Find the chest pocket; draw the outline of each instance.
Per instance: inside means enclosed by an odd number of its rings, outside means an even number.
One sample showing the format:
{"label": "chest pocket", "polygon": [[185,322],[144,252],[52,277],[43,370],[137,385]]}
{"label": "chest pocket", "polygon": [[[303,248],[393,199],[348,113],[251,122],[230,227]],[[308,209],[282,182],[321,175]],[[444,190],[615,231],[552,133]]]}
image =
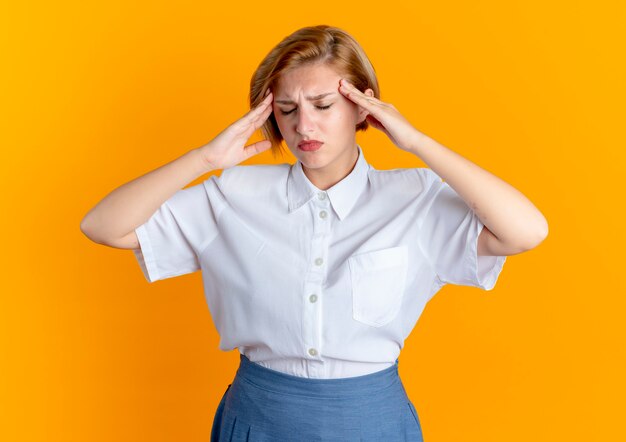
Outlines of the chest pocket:
{"label": "chest pocket", "polygon": [[353,255],[347,259],[350,271],[352,298],[352,315],[355,320],[374,327],[380,327],[386,325],[394,319],[400,310],[407,275],[408,257],[408,247],[404,245]]}

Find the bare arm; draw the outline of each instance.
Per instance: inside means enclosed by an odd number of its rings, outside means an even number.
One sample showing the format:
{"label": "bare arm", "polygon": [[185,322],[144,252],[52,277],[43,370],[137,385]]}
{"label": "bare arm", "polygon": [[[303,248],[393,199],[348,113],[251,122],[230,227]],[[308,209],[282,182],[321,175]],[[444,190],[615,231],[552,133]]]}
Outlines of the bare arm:
{"label": "bare arm", "polygon": [[548,225],[544,216],[525,195],[508,183],[422,133],[417,133],[411,151],[427,163],[433,171],[447,182],[476,214],[485,226],[478,239],[478,255],[498,255],[505,256],[518,254],[538,246],[548,235]]}
{"label": "bare arm", "polygon": [[134,230],[145,222],[156,212],[158,208],[176,192],[200,176],[213,170],[205,160],[199,148],[189,151],[176,159],[117,188],[112,191],[85,215],[80,224],[81,231],[94,242],[112,247],[130,249],[140,247]]}
{"label": "bare arm", "polygon": [[271,141],[262,140],[245,147],[245,144],[255,130],[261,127],[272,111],[273,94],[268,89],[263,101],[229,126],[208,143],[190,151],[170,162],[115,189],[89,211],[80,224],[81,231],[94,242],[118,248],[135,249],[140,247],[134,230],[146,222],[160,208],[163,203],[189,183],[198,177],[213,170],[227,169],[271,147]]}
{"label": "bare arm", "polygon": [[508,183],[419,131],[391,104],[383,102],[375,97],[372,88],[362,92],[343,78],[340,82],[339,91],[362,108],[361,115],[374,127],[384,132],[397,147],[414,154],[422,160],[456,192],[474,212],[484,225],[478,241],[478,255],[495,255],[506,256],[520,253],[538,246],[548,235],[548,223],[543,215],[526,196]]}

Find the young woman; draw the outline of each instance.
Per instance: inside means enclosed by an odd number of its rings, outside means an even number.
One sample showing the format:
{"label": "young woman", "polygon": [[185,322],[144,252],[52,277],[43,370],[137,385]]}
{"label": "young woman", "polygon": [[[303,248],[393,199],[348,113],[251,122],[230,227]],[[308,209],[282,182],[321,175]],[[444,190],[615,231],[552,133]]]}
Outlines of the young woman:
{"label": "young woman", "polygon": [[[381,101],[375,70],[357,42],[345,31],[328,25],[302,28],[282,40],[264,59],[251,79],[250,111],[208,143],[114,190],[86,215],[80,227],[91,240],[113,247],[133,249],[148,282],[201,270],[206,299],[224,351],[239,348],[241,365],[221,400],[213,421],[212,441],[283,441],[287,440],[390,441],[423,441],[419,417],[398,376],[398,354],[429,299],[446,283],[493,289],[507,257],[536,247],[547,235],[547,221],[532,203],[512,186],[418,131],[392,104]],[[354,135],[370,125],[386,134],[394,146],[419,156],[429,167],[377,171],[367,161]],[[283,140],[297,160],[294,164],[240,166],[241,162],[271,147],[278,154]],[[222,173],[192,187],[182,188],[206,172],[221,169]],[[251,135],[260,127],[268,139],[246,146]]]}

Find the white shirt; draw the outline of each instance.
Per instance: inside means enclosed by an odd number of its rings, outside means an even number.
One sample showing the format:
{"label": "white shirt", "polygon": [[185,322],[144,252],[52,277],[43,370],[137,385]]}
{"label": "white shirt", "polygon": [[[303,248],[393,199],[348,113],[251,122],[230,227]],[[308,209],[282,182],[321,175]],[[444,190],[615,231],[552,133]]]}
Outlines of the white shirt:
{"label": "white shirt", "polygon": [[492,290],[507,256],[477,256],[477,239],[484,225],[457,193],[429,168],[377,170],[367,163],[359,144],[359,157],[352,172],[325,192],[312,184],[303,172],[301,162],[272,165],[240,165],[223,170],[220,176],[213,175],[201,183],[178,191],[158,209],[146,223],[135,229],[141,248],[134,253],[148,282],[152,282],[201,270],[206,301],[220,337],[219,349],[227,352],[235,348],[259,365],[292,375],[313,378],[339,378],[369,374],[393,365],[428,301],[446,284],[466,285]]}

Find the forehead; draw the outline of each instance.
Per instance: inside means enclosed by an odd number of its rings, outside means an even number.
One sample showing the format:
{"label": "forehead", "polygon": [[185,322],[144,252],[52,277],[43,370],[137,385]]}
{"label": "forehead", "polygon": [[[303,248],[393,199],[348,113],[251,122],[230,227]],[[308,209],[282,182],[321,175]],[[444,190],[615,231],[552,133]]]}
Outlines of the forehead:
{"label": "forehead", "polygon": [[330,66],[319,64],[299,67],[286,72],[281,75],[278,80],[275,92],[276,97],[290,98],[293,95],[304,93],[308,95],[313,95],[324,92],[334,91],[338,89],[339,85],[340,75]]}

